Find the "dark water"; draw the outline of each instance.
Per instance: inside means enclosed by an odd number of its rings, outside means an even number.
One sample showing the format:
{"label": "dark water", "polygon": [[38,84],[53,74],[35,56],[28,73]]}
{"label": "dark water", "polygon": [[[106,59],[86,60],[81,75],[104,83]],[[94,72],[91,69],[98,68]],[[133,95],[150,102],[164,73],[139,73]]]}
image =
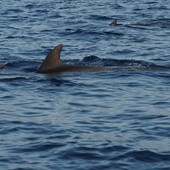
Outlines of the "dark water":
{"label": "dark water", "polygon": [[[166,68],[170,68],[170,0],[161,1],[145,0],[140,1],[128,0],[117,1],[101,0],[96,1],[42,0],[35,1],[31,0],[0,0],[0,63],[8,63],[5,69],[0,70],[0,169],[5,170],[63,170],[67,169],[78,170],[130,170],[134,169],[143,170],[170,170],[170,71]],[[61,42],[66,46],[62,54],[64,62],[75,64],[121,66],[133,65],[138,66],[148,66],[148,70],[124,70],[80,73],[66,73],[54,76],[42,75],[35,73],[42,60],[53,47]],[[115,27],[108,26],[114,19],[123,25]]]}

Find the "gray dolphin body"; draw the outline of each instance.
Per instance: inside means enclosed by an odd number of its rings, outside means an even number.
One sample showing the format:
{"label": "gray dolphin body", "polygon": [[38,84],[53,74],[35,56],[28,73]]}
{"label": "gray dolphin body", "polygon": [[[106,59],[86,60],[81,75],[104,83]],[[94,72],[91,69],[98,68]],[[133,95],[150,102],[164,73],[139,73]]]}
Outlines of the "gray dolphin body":
{"label": "gray dolphin body", "polygon": [[118,67],[112,67],[96,66],[87,66],[73,65],[63,64],[63,63],[60,58],[60,54],[63,47],[64,47],[61,43],[60,45],[56,46],[47,56],[44,60],[43,62],[37,71],[39,73],[59,73],[69,71],[69,72],[74,71],[95,71],[107,69],[118,69]]}
{"label": "gray dolphin body", "polygon": [[64,46],[61,44],[60,44],[54,48],[47,56],[44,60],[41,65],[37,71],[37,73],[57,74],[58,73],[75,71],[92,71],[109,70],[122,70],[120,69],[135,70],[170,70],[170,68],[162,67],[157,67],[139,66],[87,66],[73,65],[65,64],[61,61],[60,56],[61,51]]}
{"label": "gray dolphin body", "polygon": [[[87,71],[94,71],[105,70],[109,69],[114,70],[125,68],[126,67],[118,67],[100,66],[87,66],[73,65],[65,64],[61,61],[60,56],[61,51],[64,46],[61,44],[60,44],[54,48],[46,57],[40,66],[37,71],[37,73],[55,74],[65,72]],[[6,65],[0,64],[0,69],[4,67]],[[129,68],[131,68],[130,66]]]}
{"label": "gray dolphin body", "polygon": [[124,24],[122,23],[118,23],[117,20],[113,20],[109,25],[114,27],[117,26],[138,26],[147,27],[152,25],[148,23],[149,24],[145,23],[139,23],[141,22],[131,23]]}

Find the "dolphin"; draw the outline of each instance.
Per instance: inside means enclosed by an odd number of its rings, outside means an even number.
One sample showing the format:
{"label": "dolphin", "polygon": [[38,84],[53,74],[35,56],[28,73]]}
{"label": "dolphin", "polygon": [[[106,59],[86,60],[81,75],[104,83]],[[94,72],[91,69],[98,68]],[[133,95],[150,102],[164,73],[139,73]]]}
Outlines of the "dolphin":
{"label": "dolphin", "polygon": [[123,24],[118,24],[117,20],[113,20],[109,25],[112,26],[116,26],[121,25]]}
{"label": "dolphin", "polygon": [[38,73],[57,74],[58,73],[67,72],[88,71],[92,71],[109,70],[122,70],[126,69],[131,70],[169,70],[170,68],[168,67],[169,68],[164,67],[166,68],[159,66],[161,67],[157,67],[141,66],[88,66],[74,65],[64,64],[60,58],[60,54],[64,46],[63,44],[60,44],[54,48],[46,57],[40,66],[37,71],[37,73]]}
{"label": "dolphin", "polygon": [[[74,65],[64,64],[60,58],[60,54],[64,46],[63,44],[60,44],[58,45],[51,50],[53,51],[49,52],[49,53],[43,61],[39,68],[38,67],[37,73],[48,74],[55,74],[65,72],[69,72],[86,71],[92,71],[107,70],[109,69],[114,70],[127,68],[131,68],[131,66],[123,67],[113,66],[115,67],[107,66],[88,66]],[[0,69],[6,66],[5,65],[5,64],[0,64]]]}
{"label": "dolphin", "polygon": [[[41,65],[37,71],[37,73],[59,73],[69,71],[69,72],[74,71],[94,71],[108,69],[112,67],[98,66],[87,66],[73,65],[65,64],[61,61],[60,56],[61,51],[64,46],[63,44],[60,44],[54,48],[47,56],[44,60]],[[119,67],[115,67],[114,69],[118,68]]]}
{"label": "dolphin", "polygon": [[118,23],[117,20],[113,20],[109,25],[114,27],[117,26],[145,26],[143,27],[147,26],[151,26],[151,24],[147,23],[149,24],[145,23],[139,23],[141,22],[133,23],[128,23],[126,24]]}

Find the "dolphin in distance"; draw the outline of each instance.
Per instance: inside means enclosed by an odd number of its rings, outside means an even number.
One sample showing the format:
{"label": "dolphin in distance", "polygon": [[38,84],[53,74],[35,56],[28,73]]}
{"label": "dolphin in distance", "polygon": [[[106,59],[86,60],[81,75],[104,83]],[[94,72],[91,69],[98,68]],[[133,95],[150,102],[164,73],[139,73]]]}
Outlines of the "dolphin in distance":
{"label": "dolphin in distance", "polygon": [[118,21],[117,20],[113,20],[109,25],[113,27],[118,26],[130,26],[128,27],[133,26],[138,26],[147,27],[153,25],[150,23],[151,24],[147,23],[142,23],[138,22],[134,23],[124,23],[126,24],[122,23],[118,23]]}

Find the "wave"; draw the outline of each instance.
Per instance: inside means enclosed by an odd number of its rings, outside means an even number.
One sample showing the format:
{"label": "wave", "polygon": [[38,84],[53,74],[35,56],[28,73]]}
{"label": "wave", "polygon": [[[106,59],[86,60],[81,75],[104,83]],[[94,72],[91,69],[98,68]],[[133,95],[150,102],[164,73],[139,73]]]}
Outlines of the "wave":
{"label": "wave", "polygon": [[90,65],[94,65],[111,66],[120,66],[124,67],[129,66],[141,67],[145,67],[149,69],[155,69],[170,70],[170,67],[168,66],[158,65],[150,62],[142,61],[144,60],[124,59],[111,59],[103,58],[103,59],[98,57],[94,55],[90,55],[88,56],[83,58],[81,62],[81,64],[87,65],[86,64]]}
{"label": "wave", "polygon": [[170,155],[167,153],[163,153],[165,154],[158,153],[151,151],[147,150],[145,151],[131,151],[119,156],[115,157],[114,160],[124,159],[130,157],[138,161],[147,162],[155,162],[170,161]]}
{"label": "wave", "polygon": [[[151,62],[147,62],[142,60],[126,59],[122,59],[100,58],[94,55],[90,55],[85,57],[81,60],[77,59],[69,60],[63,60],[63,63],[75,65],[86,65],[99,66],[103,66],[118,67],[116,66],[125,67],[129,66],[134,67],[144,67],[148,69],[163,70],[170,70],[170,66],[158,65]],[[27,72],[25,73],[32,72],[36,72],[41,63],[40,61],[34,61],[20,60],[22,61],[17,61],[9,63],[6,66],[6,68],[17,70],[18,69],[22,72]]]}
{"label": "wave", "polygon": [[90,147],[92,148],[84,147],[76,147],[68,149],[61,153],[61,158],[64,159],[71,159],[69,158],[76,159],[85,159],[90,160],[88,159],[95,160],[103,160],[104,156],[107,160],[113,161],[132,160],[134,161],[132,162],[136,162],[138,161],[146,163],[165,162],[169,162],[170,160],[170,155],[167,153],[157,153],[149,150],[141,151],[134,151],[136,150],[130,151],[125,152],[128,148],[121,146],[112,146],[114,147],[100,148]]}

